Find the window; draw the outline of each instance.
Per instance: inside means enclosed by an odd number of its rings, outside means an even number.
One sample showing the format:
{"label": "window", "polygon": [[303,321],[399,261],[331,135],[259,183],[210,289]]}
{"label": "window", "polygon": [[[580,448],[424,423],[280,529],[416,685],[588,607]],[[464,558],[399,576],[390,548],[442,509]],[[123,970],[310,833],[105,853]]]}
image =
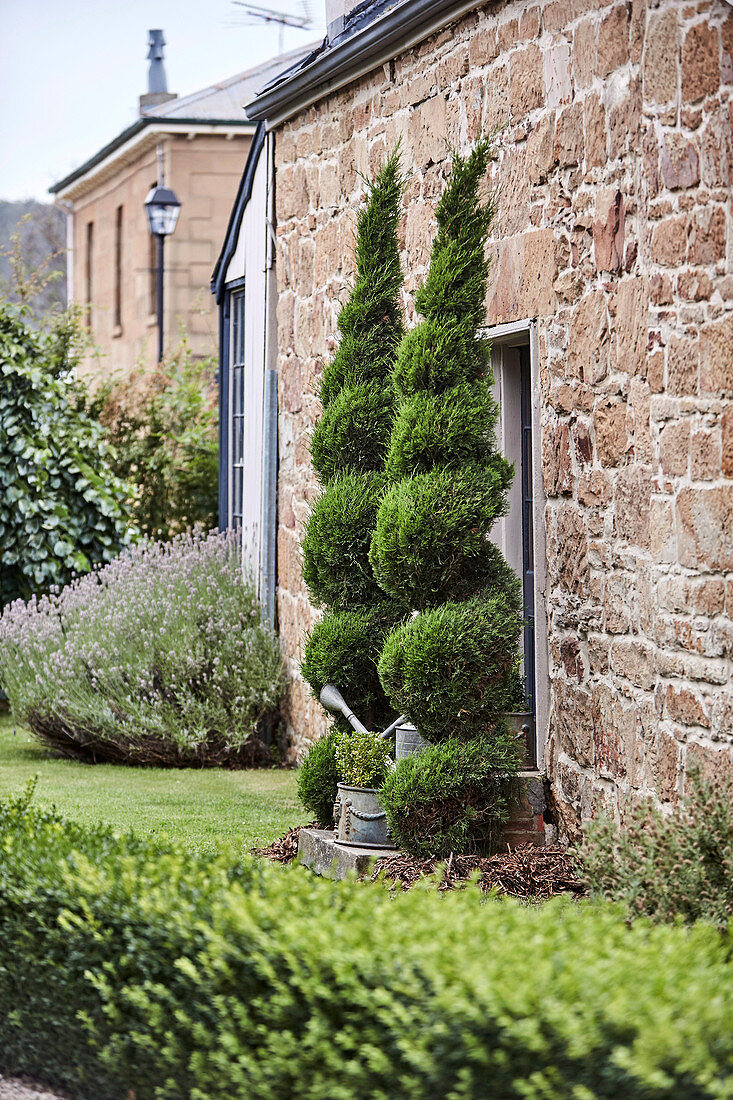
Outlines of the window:
{"label": "window", "polygon": [[243,506],[244,445],[244,375],[244,337],[245,297],[243,288],[231,295],[231,370],[230,393],[230,434],[231,502],[230,507],[231,523],[233,527],[238,528],[242,526]]}
{"label": "window", "polygon": [[533,766],[543,750],[546,731],[548,698],[546,628],[542,577],[537,577],[536,562],[544,565],[544,536],[541,470],[536,423],[533,389],[533,366],[529,330],[506,325],[486,333],[492,339],[492,364],[495,381],[494,391],[501,408],[497,432],[497,442],[504,455],[515,464],[515,475],[509,494],[509,511],[497,524],[490,534],[522,582],[525,627],[522,641],[523,669],[526,685],[526,708],[533,716],[534,736],[529,747],[529,765]]}
{"label": "window", "polygon": [[86,324],[91,331],[92,324],[93,273],[93,251],[94,223],[90,221],[86,224],[85,263],[86,297],[85,312]]}
{"label": "window", "polygon": [[122,240],[123,208],[120,204],[116,210],[115,233],[115,258],[114,281],[114,329],[120,329],[122,322]]}

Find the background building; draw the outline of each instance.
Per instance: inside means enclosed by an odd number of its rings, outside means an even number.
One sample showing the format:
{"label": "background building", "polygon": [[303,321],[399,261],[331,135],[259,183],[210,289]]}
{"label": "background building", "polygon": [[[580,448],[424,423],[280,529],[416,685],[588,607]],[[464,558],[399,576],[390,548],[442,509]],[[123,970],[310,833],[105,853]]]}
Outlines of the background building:
{"label": "background building", "polygon": [[166,185],[173,189],[182,205],[176,231],[165,243],[164,332],[166,346],[177,339],[180,324],[187,330],[194,355],[212,355],[217,345],[217,317],[208,290],[211,269],[223,237],[255,126],[244,115],[243,106],[274,74],[300,57],[303,50],[288,54],[183,98],[167,92],[161,58],[151,52],[149,92],[140,97],[140,117],[76,170],[52,187],[57,203],[68,213],[68,300],[83,307],[101,359],[88,355],[85,367],[100,371],[128,370],[138,363],[154,365],[157,347],[156,252],[144,209],[145,198],[158,180],[158,149],[162,158]]}

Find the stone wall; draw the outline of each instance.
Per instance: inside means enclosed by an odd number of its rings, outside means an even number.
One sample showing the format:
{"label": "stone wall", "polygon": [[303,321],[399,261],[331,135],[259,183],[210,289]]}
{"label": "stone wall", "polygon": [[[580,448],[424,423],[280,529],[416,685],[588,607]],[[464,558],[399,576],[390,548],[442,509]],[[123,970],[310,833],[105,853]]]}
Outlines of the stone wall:
{"label": "stone wall", "polygon": [[537,318],[539,336],[543,471],[545,481],[551,713],[546,765],[567,832],[601,805],[620,815],[631,796],[673,801],[683,789],[685,770],[693,761],[733,776],[733,385],[733,242],[730,231],[733,160],[733,12],[723,0],[695,3],[558,0],[540,5],[519,0],[480,9],[283,125],[277,134],[278,306],[281,457],[279,493],[279,614],[285,653],[295,680],[290,712],[296,750],[321,733],[323,718],[296,673],[302,638],[315,619],[300,578],[299,537],[316,486],[308,458],[308,436],[320,412],[315,394],[321,362],[333,351],[337,310],[351,275],[354,212],[361,189],[358,173],[373,171],[401,136],[409,177],[402,228],[407,318],[413,323],[412,293],[424,274],[434,229],[434,207],[449,169],[448,146],[464,151],[480,133],[500,128],[491,184],[499,194],[487,323]]}

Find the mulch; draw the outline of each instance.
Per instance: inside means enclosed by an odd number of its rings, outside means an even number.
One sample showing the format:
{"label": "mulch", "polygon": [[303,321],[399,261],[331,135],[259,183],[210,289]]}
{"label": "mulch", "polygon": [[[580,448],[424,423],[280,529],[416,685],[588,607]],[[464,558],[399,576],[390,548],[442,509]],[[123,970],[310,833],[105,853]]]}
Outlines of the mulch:
{"label": "mulch", "polygon": [[302,828],[319,828],[318,823],[314,821],[305,825],[299,826],[289,831],[282,837],[276,840],[267,847],[251,849],[252,854],[259,856],[284,864],[292,863],[296,858],[298,851],[298,837]]}
{"label": "mulch", "polygon": [[[585,894],[585,887],[579,875],[577,862],[565,849],[555,845],[543,847],[525,844],[488,857],[453,854],[446,860],[420,859],[401,853],[375,860],[370,881],[382,878],[406,890],[430,875],[438,878],[438,891],[453,890],[475,876],[481,891],[496,890],[506,895],[530,901],[543,901],[560,894],[569,894],[579,897]],[[267,847],[251,850],[255,854],[283,864],[292,863],[297,857],[299,829],[317,827],[315,823],[293,829]]]}
{"label": "mulch", "polygon": [[430,858],[421,860],[402,853],[377,860],[371,874],[372,882],[380,876],[408,890],[427,875],[439,878],[438,891],[454,890],[473,876],[483,892],[494,890],[506,895],[525,900],[543,901],[560,894],[584,895],[585,887],[578,874],[577,864],[565,849],[558,846],[538,847],[528,843],[491,856],[478,856],[451,854],[447,861]]}

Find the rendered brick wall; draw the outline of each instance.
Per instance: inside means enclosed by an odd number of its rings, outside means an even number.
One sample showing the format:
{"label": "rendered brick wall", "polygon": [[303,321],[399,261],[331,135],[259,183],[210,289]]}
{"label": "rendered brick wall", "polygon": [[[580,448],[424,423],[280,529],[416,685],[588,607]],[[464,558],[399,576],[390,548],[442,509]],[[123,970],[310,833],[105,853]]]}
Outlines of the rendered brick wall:
{"label": "rendered brick wall", "polygon": [[316,618],[300,579],[299,539],[316,485],[308,457],[308,439],[319,412],[315,391],[321,364],[333,351],[338,306],[352,273],[352,226],[361,184],[357,173],[372,171],[401,136],[409,176],[403,224],[407,322],[413,323],[412,293],[424,274],[435,224],[433,210],[449,168],[448,145],[464,151],[480,133],[499,128],[493,178],[499,202],[487,312],[488,324],[536,317],[539,332],[551,691],[550,735],[545,762],[566,833],[601,806],[621,815],[629,795],[673,802],[693,761],[718,774],[733,775],[733,246],[730,229],[733,152],[733,12],[725,1],[603,4],[602,0],[559,0],[541,5],[516,1],[480,9],[283,125],[277,135],[278,330],[280,395],[279,612],[285,654],[294,680],[289,712],[296,752],[324,729],[323,717],[297,673],[303,635]]}

